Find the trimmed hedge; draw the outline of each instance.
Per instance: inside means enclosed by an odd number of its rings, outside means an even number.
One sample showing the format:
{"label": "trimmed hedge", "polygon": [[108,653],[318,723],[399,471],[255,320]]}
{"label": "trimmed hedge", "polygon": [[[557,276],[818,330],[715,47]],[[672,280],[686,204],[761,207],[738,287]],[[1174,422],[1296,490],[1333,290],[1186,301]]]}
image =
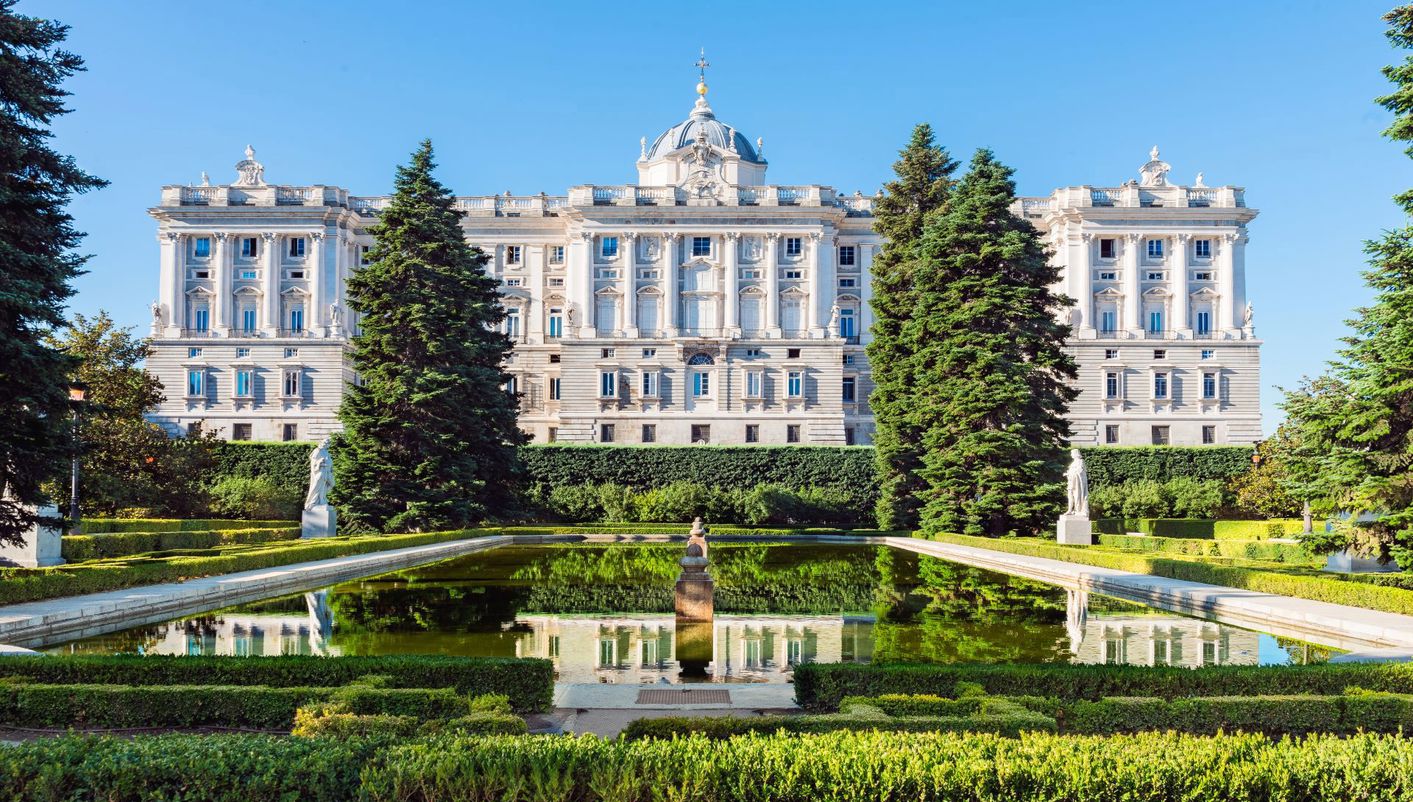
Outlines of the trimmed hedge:
{"label": "trimmed hedge", "polygon": [[214,443],[215,475],[211,484],[228,477],[254,478],[270,478],[278,487],[307,487],[309,472],[309,455],[315,444],[310,442],[276,442],[220,441]]}
{"label": "trimmed hedge", "polygon": [[1413,664],[1333,664],[1302,666],[1212,666],[1198,670],[1176,667],[1089,665],[975,665],[808,663],[795,667],[794,682],[797,703],[809,711],[836,711],[844,698],[854,696],[878,697],[889,694],[929,694],[941,697],[951,697],[960,681],[980,684],[989,694],[1020,697],[1052,697],[1064,700],[1095,700],[1107,697],[1148,696],[1168,699],[1186,696],[1256,696],[1264,694],[1305,694],[1338,695],[1351,686],[1387,693],[1413,693]]}
{"label": "trimmed hedge", "polygon": [[70,562],[104,559],[152,552],[183,549],[209,549],[227,545],[264,543],[299,539],[301,534],[300,526],[280,528],[221,529],[194,531],[168,531],[152,532],[144,531],[62,536],[62,557]]}
{"label": "trimmed hedge", "polygon": [[1262,540],[1272,538],[1285,538],[1297,536],[1303,532],[1303,521],[1299,519],[1272,519],[1268,520],[1218,520],[1213,525],[1213,538],[1220,540]]}
{"label": "trimmed hedge", "polygon": [[1278,543],[1259,541],[1196,539],[1154,536],[1139,536],[1100,534],[1095,536],[1095,542],[1101,546],[1138,551],[1277,562],[1316,567],[1324,564],[1324,558],[1313,555],[1300,544]]}
{"label": "trimmed hedge", "polygon": [[1173,478],[1184,477],[1200,481],[1205,480],[1225,481],[1250,469],[1254,448],[1247,446],[1206,446],[1198,447],[1142,446],[1130,447],[1104,446],[1081,449],[1092,486],[1110,486],[1143,479],[1165,482]]}
{"label": "trimmed hedge", "polygon": [[1172,730],[1194,734],[1214,734],[1220,731],[1258,732],[1273,736],[1319,733],[1347,734],[1359,731],[1397,733],[1406,729],[1413,730],[1413,697],[1393,694],[1363,694],[1347,696],[1289,695],[1245,697],[1216,696],[1167,700],[1159,698],[1123,697],[1072,703],[1065,711],[1064,728],[1067,733],[1096,734]]}
{"label": "trimmed hedge", "polygon": [[916,800],[966,799],[975,802],[1011,802],[1022,799],[1110,802],[1118,799],[1287,800],[1291,802],[1393,802],[1413,796],[1413,740],[1381,735],[1274,740],[1257,734],[1205,737],[1152,733],[1086,738],[1037,733],[1016,740],[989,735],[843,732],[824,735],[747,737],[714,742],[700,735],[678,740],[613,740],[551,736],[447,737],[397,744],[386,738],[286,738],[250,735],[172,735],[131,739],[74,736],[35,740],[0,749],[0,798],[25,801],[74,799],[248,802],[252,800],[393,801],[573,799],[588,802],[653,799],[710,802],[814,802],[825,799]]}
{"label": "trimmed hedge", "polygon": [[29,678],[32,682],[59,685],[98,684],[145,686],[211,685],[289,687],[340,687],[374,674],[384,678],[390,688],[450,688],[461,694],[504,694],[515,711],[537,712],[549,710],[553,694],[554,665],[546,659],[480,658],[435,655],[319,657],[311,656],[244,658],[218,656],[22,656],[6,657],[0,669],[5,675]]}
{"label": "trimmed hedge", "polygon": [[1003,552],[1054,559],[1068,562],[1205,583],[1404,614],[1413,614],[1413,591],[1321,574],[1313,569],[1254,563],[1250,566],[1214,564],[1209,558],[1160,557],[1126,552],[1108,551],[1101,548],[1067,546],[1032,538],[990,538],[938,533],[931,539]]}
{"label": "trimmed hedge", "polygon": [[24,727],[79,727],[113,728],[222,726],[288,729],[293,726],[298,708],[313,703],[338,699],[357,714],[407,716],[415,719],[450,718],[467,713],[468,701],[451,688],[329,688],[214,685],[172,685],[42,684],[9,681],[0,683],[0,723]]}
{"label": "trimmed hedge", "polygon": [[281,528],[298,525],[297,521],[282,520],[262,521],[219,519],[105,519],[91,518],[81,521],[82,534],[87,535],[138,532],[186,532],[262,528]]}
{"label": "trimmed hedge", "polygon": [[673,738],[698,734],[715,741],[748,734],[768,735],[773,733],[816,734],[843,731],[990,733],[1014,738],[1024,732],[1056,732],[1057,724],[1054,718],[1029,710],[1005,698],[977,699],[968,712],[945,715],[892,717],[875,706],[858,702],[848,705],[839,714],[747,717],[671,717],[634,720],[623,730],[622,737],[628,740],[655,738]]}

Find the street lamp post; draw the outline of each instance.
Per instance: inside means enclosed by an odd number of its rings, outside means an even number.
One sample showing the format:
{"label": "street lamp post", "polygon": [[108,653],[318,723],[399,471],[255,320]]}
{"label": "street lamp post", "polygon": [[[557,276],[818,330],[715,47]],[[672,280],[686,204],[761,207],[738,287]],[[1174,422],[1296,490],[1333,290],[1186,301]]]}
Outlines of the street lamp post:
{"label": "street lamp post", "polygon": [[80,459],[82,450],[81,443],[81,412],[86,396],[86,386],[76,381],[69,387],[69,400],[73,415],[73,453],[71,463],[71,491],[69,503],[70,534],[80,534],[81,524],[79,493]]}

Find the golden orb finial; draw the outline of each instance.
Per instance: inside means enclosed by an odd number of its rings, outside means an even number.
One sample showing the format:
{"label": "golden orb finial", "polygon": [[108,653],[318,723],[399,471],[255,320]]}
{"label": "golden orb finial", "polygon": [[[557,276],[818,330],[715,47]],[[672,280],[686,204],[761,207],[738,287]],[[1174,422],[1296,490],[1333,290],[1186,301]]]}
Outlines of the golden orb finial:
{"label": "golden orb finial", "polygon": [[695,65],[699,68],[699,83],[697,84],[696,91],[699,96],[705,97],[708,91],[708,87],[705,80],[705,69],[710,65],[705,56],[704,48],[702,48],[700,56]]}
{"label": "golden orb finial", "polygon": [[705,96],[708,91],[708,85],[703,81],[697,84],[696,89],[697,94],[701,96]]}

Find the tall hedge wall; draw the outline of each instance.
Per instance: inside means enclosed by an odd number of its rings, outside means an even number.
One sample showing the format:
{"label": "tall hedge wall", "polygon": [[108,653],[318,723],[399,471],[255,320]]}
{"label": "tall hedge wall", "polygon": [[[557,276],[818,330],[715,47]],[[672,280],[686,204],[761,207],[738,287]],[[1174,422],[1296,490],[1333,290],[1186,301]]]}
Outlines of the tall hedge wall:
{"label": "tall hedge wall", "polygon": [[1253,450],[1250,446],[1204,446],[1200,447],[1158,446],[1116,447],[1107,446],[1081,449],[1092,485],[1118,485],[1128,481],[1148,479],[1164,482],[1180,475],[1199,480],[1226,480],[1250,469]]}
{"label": "tall hedge wall", "polygon": [[257,442],[225,441],[216,445],[217,475],[211,479],[213,483],[227,477],[269,477],[278,486],[307,487],[309,473],[308,460],[313,444],[306,442]]}

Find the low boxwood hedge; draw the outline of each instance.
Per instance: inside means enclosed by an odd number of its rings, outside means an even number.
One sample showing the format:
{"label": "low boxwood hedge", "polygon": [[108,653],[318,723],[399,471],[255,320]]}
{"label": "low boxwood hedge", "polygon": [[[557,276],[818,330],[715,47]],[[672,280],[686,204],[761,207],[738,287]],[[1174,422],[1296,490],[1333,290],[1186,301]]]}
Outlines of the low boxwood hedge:
{"label": "low boxwood hedge", "polygon": [[462,694],[504,694],[516,712],[548,711],[553,693],[554,672],[552,662],[541,659],[485,658],[433,655],[320,657],[314,656],[290,656],[251,658],[220,656],[116,656],[7,656],[0,668],[4,675],[25,677],[36,683],[57,684],[170,685],[203,685],[294,687],[342,687],[369,675],[383,676],[386,686],[397,688],[451,688]]}
{"label": "low boxwood hedge", "polygon": [[1302,519],[1272,519],[1268,520],[1219,520],[1214,522],[1213,537],[1220,540],[1262,540],[1272,538],[1283,538],[1292,537],[1303,532],[1304,527]]}
{"label": "low boxwood hedge", "polygon": [[1351,686],[1386,693],[1413,693],[1413,664],[1330,664],[1299,666],[1212,666],[1198,670],[1176,667],[1097,665],[974,665],[807,663],[796,667],[794,678],[796,702],[809,711],[835,711],[846,696],[878,697],[887,694],[929,694],[940,697],[951,697],[958,682],[978,683],[990,694],[1021,697],[1053,697],[1063,700],[1096,700],[1107,697],[1146,696],[1169,699],[1190,696],[1255,696],[1267,694],[1301,694],[1338,695]]}
{"label": "low boxwood hedge", "polygon": [[[950,715],[891,716],[875,706],[858,702],[848,705],[838,714],[743,717],[732,716],[710,717],[671,717],[634,720],[623,730],[622,737],[629,740],[652,738],[673,738],[698,734],[715,741],[748,734],[769,734],[773,733],[814,734],[843,731],[990,733],[1014,738],[1024,732],[1056,732],[1057,724],[1053,717],[1037,713],[1003,698],[976,699],[976,704],[958,707],[958,712]],[[963,707],[969,708],[968,712],[960,712]]]}
{"label": "low boxwood hedge", "polygon": [[1346,696],[1294,695],[1266,696],[1215,696],[1170,699],[1134,697],[1107,698],[1095,701],[1077,701],[1066,706],[1063,717],[1063,731],[1081,734],[1106,734],[1126,732],[1173,730],[1193,734],[1213,734],[1219,731],[1259,732],[1274,736],[1314,733],[1351,733],[1359,731],[1397,733],[1413,726],[1413,697],[1396,694],[1361,694]]}
{"label": "low boxwood hedge", "polygon": [[107,728],[218,726],[288,729],[293,726],[297,709],[311,703],[337,699],[357,714],[407,716],[418,720],[455,717],[468,712],[468,699],[449,688],[333,688],[202,685],[173,685],[43,684],[20,681],[0,681],[0,724],[23,727],[84,727]]}
{"label": "low boxwood hedge", "polygon": [[1087,737],[1032,733],[1021,739],[942,733],[840,732],[822,735],[775,735],[712,741],[699,735],[677,740],[570,738],[556,736],[442,737],[403,743],[380,737],[292,738],[251,735],[174,735],[129,739],[70,736],[30,741],[0,749],[0,798],[19,800],[100,799],[244,802],[248,800],[394,801],[572,799],[584,802],[655,799],[712,802],[811,802],[824,799],[917,800],[965,799],[974,802],[1011,802],[1022,799],[1110,802],[1114,800],[1289,800],[1303,802],[1393,802],[1413,796],[1413,739],[1371,734],[1275,740],[1254,734],[1201,737],[1162,733]]}
{"label": "low boxwood hedge", "polygon": [[1312,569],[1296,567],[1287,568],[1269,563],[1252,567],[1239,565],[1221,565],[1202,558],[1164,557],[1105,550],[1101,547],[1067,546],[1034,538],[990,538],[940,533],[933,536],[934,540],[1010,553],[1054,559],[1068,562],[1232,587],[1403,614],[1413,614],[1413,591],[1322,574]]}
{"label": "low boxwood hedge", "polygon": [[188,531],[171,531],[151,532],[141,531],[84,535],[67,535],[62,538],[62,557],[70,563],[99,559],[105,559],[145,553],[181,549],[210,549],[227,545],[264,543],[300,539],[301,531],[299,526],[278,528],[220,529]]}
{"label": "low boxwood hedge", "polygon": [[1312,555],[1303,545],[1262,540],[1223,540],[1149,536],[1097,534],[1094,541],[1099,545],[1128,550],[1195,556],[1222,557],[1270,562],[1280,562],[1313,567],[1323,565],[1325,559]]}
{"label": "low boxwood hedge", "polygon": [[118,519],[86,518],[81,522],[80,531],[84,535],[113,533],[144,532],[202,531],[230,529],[275,528],[298,526],[299,522],[290,520],[262,521],[215,519]]}

